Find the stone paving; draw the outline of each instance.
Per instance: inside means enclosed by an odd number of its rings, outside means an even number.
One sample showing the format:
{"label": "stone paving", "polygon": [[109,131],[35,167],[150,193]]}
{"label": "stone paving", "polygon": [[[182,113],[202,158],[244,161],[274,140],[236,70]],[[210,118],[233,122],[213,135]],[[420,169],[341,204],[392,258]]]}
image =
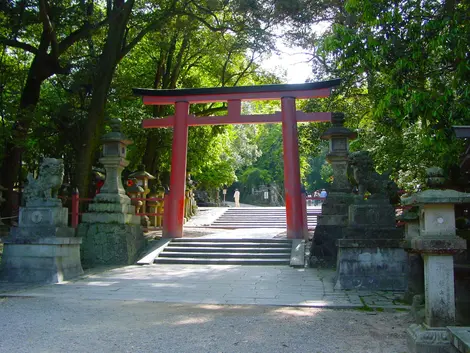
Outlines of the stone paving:
{"label": "stone paving", "polygon": [[376,307],[381,310],[408,309],[399,302],[403,293],[381,292],[334,291],[332,282],[333,270],[297,269],[286,266],[246,266],[224,265],[150,265],[146,266],[130,266],[90,272],[77,280],[57,284],[28,288],[24,288],[0,282],[0,291],[4,297],[51,297],[84,300],[113,300],[199,304],[262,305],[330,308],[360,308],[369,310]]}
{"label": "stone paving", "polygon": [[[401,303],[402,292],[371,292],[351,290],[346,291],[334,290],[333,278],[335,274],[333,270],[305,268],[292,268],[288,266],[194,265],[175,265],[153,264],[144,266],[128,266],[116,268],[100,268],[88,270],[85,274],[76,280],[50,285],[41,286],[28,284],[0,282],[0,297],[51,297],[84,300],[116,300],[150,302],[185,303],[192,304],[265,305],[328,308],[350,308],[388,310],[406,310],[410,307]],[[271,238],[285,238],[285,229],[255,229],[209,230],[204,227],[224,211],[220,208],[205,208],[185,226],[185,235],[208,238],[244,238],[248,239]]]}

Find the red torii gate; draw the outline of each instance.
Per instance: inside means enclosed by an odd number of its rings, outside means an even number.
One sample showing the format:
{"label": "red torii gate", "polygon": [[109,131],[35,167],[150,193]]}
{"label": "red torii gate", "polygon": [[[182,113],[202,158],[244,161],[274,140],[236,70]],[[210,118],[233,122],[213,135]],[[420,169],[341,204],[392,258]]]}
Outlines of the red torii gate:
{"label": "red torii gate", "polygon": [[[212,88],[160,90],[158,89],[133,89],[134,94],[143,97],[143,103],[147,105],[175,105],[175,115],[159,119],[147,119],[143,121],[143,128],[152,128],[173,127],[174,131],[173,135],[170,186],[170,193],[165,206],[165,216],[166,223],[163,236],[167,238],[178,238],[183,236],[184,207],[186,179],[188,126],[208,125],[272,123],[282,123],[286,213],[287,229],[287,237],[291,239],[303,239],[303,221],[297,127],[297,122],[331,121],[331,113],[322,112],[316,113],[307,113],[296,111],[295,99],[305,99],[329,97],[332,88],[340,85],[340,79],[327,81],[301,84],[287,84]],[[241,115],[241,101],[260,100],[278,100],[281,99],[281,111],[274,114],[254,115]],[[228,102],[228,112],[227,116],[197,117],[189,114],[189,104]]]}

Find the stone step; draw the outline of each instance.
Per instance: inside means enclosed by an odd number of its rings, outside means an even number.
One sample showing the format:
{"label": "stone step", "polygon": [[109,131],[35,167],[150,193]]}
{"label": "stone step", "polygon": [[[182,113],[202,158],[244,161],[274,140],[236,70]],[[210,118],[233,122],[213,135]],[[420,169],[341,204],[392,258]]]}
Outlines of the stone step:
{"label": "stone step", "polygon": [[170,244],[178,243],[182,242],[186,243],[187,242],[194,242],[201,243],[205,242],[212,243],[228,243],[226,242],[235,243],[247,243],[266,244],[270,243],[283,244],[291,244],[293,240],[285,239],[258,239],[236,238],[225,239],[221,238],[176,238],[172,239]]}
{"label": "stone step", "polygon": [[209,259],[216,258],[222,259],[231,258],[256,259],[262,258],[277,259],[290,259],[290,253],[264,253],[260,252],[254,253],[247,253],[235,251],[231,252],[188,252],[184,251],[176,252],[169,252],[165,250],[159,256],[159,258],[205,258]]}
{"label": "stone step", "polygon": [[216,247],[217,246],[211,247],[193,247],[195,248],[176,246],[168,246],[165,248],[165,252],[182,252],[180,251],[189,252],[209,252],[226,253],[235,251],[239,251],[245,253],[291,253],[291,248],[289,244],[289,247],[238,247],[234,248]]}
{"label": "stone step", "polygon": [[290,265],[290,260],[282,259],[250,259],[236,258],[226,259],[220,258],[216,259],[196,258],[161,258],[159,257],[155,259],[155,264],[201,264],[224,265],[286,265]]}
{"label": "stone step", "polygon": [[236,248],[244,248],[248,247],[252,248],[257,247],[263,248],[272,247],[279,248],[284,247],[286,249],[291,247],[291,243],[286,243],[282,246],[279,244],[271,243],[267,243],[257,242],[259,243],[251,242],[238,242],[230,240],[231,241],[219,242],[194,242],[196,241],[188,242],[181,242],[173,243],[173,241],[168,244],[167,247],[177,246],[184,247],[213,247]]}

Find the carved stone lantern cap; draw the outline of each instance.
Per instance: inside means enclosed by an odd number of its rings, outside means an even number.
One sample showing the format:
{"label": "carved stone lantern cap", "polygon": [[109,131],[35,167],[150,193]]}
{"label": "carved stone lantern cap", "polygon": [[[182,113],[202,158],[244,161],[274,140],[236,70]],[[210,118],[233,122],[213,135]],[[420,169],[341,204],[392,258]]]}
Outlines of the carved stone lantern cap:
{"label": "carved stone lantern cap", "polygon": [[325,140],[329,140],[334,137],[345,137],[351,140],[357,138],[357,133],[343,126],[345,118],[343,113],[333,113],[331,122],[333,126],[326,130],[320,137],[320,138]]}
{"label": "carved stone lantern cap", "polygon": [[145,165],[142,164],[138,166],[138,170],[135,172],[129,175],[129,178],[133,178],[142,180],[146,179],[151,180],[156,179],[156,177],[152,175],[145,171]]}
{"label": "carved stone lantern cap", "polygon": [[419,192],[408,197],[402,197],[400,202],[404,205],[413,205],[436,204],[449,204],[470,203],[470,194],[456,191],[457,190],[445,189],[447,190],[429,189],[422,192]]}
{"label": "carved stone lantern cap", "polygon": [[438,187],[443,185],[445,181],[443,169],[438,167],[432,167],[426,169],[427,178],[426,183],[430,189],[414,194],[410,196],[401,198],[401,203],[404,205],[413,205],[436,204],[449,204],[470,203],[470,194],[456,191],[451,189],[432,189],[432,187]]}
{"label": "carved stone lantern cap", "polygon": [[116,141],[121,143],[125,145],[129,145],[133,142],[125,135],[121,132],[121,123],[122,123],[121,119],[115,118],[112,119],[109,119],[109,127],[110,125],[112,131],[107,133],[102,137],[102,141],[103,143],[110,142],[114,142]]}

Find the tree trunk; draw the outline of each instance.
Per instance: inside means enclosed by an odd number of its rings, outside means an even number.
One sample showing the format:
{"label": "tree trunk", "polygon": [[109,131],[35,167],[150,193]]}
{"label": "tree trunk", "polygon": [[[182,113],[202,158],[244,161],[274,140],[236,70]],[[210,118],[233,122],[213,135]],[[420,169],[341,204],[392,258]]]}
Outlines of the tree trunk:
{"label": "tree trunk", "polygon": [[94,75],[92,99],[88,113],[87,126],[85,132],[82,149],[79,152],[75,179],[78,183],[78,187],[81,197],[87,197],[89,194],[92,167],[95,161],[95,153],[98,149],[103,130],[105,119],[105,110],[107,97],[110,85],[115,71],[121,57],[121,50],[126,27],[129,19],[134,2],[134,0],[130,0],[113,10],[120,13],[115,16],[112,22],[110,22],[106,41]]}
{"label": "tree trunk", "polygon": [[42,53],[38,53],[33,60],[28,75],[21,97],[17,120],[12,130],[12,138],[5,147],[5,157],[0,170],[1,179],[1,183],[7,190],[4,195],[6,200],[2,208],[2,216],[7,217],[11,217],[15,211],[14,208],[16,201],[15,193],[13,189],[15,184],[18,180],[21,166],[22,154],[24,149],[23,144],[27,137],[28,131],[34,116],[36,106],[39,100],[41,87],[43,81],[54,74],[53,66],[47,54]]}

